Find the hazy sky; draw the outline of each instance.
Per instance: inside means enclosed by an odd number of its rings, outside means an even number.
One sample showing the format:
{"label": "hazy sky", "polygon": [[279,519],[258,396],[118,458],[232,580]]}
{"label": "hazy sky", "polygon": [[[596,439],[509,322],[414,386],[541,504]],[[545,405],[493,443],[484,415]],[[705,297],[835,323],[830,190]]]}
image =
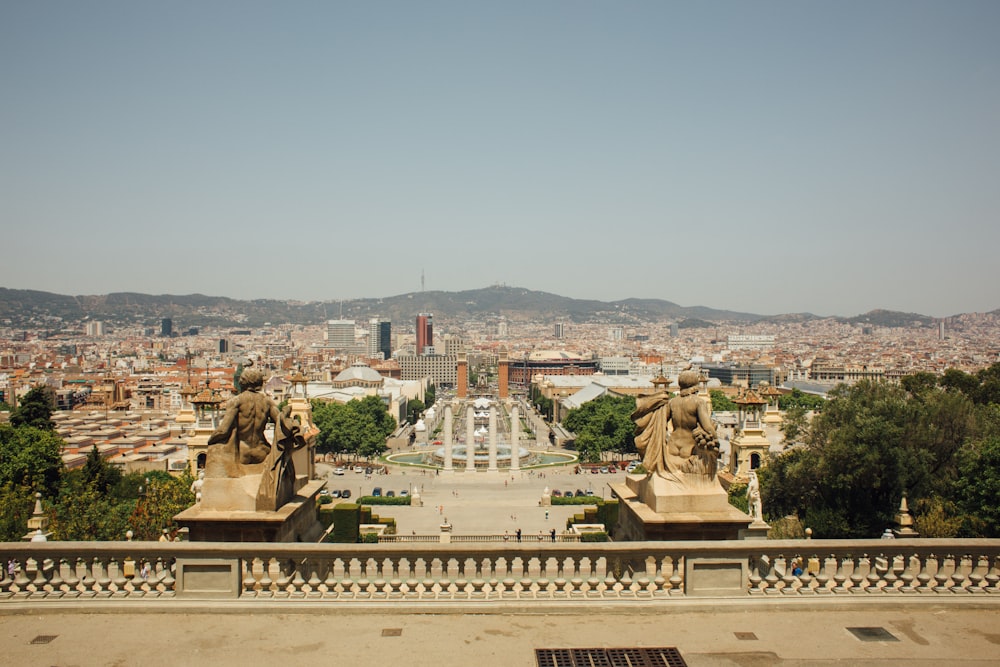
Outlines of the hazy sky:
{"label": "hazy sky", "polygon": [[806,311],[849,316],[879,307],[938,316],[1000,308],[1000,2],[891,0],[755,2],[582,1],[228,2],[8,2],[0,3],[0,285],[81,295],[117,291],[311,299],[391,296],[420,289],[423,270],[427,290],[477,289],[498,282],[580,298],[646,297],[766,314]]}

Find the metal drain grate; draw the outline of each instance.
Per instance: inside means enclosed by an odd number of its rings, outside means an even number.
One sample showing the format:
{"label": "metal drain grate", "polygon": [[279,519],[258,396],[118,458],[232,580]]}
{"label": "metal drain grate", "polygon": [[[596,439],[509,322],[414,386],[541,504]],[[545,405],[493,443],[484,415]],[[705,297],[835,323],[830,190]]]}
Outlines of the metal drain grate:
{"label": "metal drain grate", "polygon": [[535,649],[537,667],[688,667],[675,647],[657,647],[655,648],[587,648],[565,649]]}
{"label": "metal drain grate", "polygon": [[30,644],[47,644],[53,641],[58,635],[39,635],[31,640]]}
{"label": "metal drain grate", "polygon": [[396,637],[401,636],[402,632],[402,628],[383,628],[380,636],[387,637]]}
{"label": "metal drain grate", "polygon": [[847,630],[853,634],[859,640],[868,642],[879,641],[900,641],[883,627],[848,627]]}
{"label": "metal drain grate", "polygon": [[755,633],[751,632],[735,632],[734,635],[739,640],[757,640],[758,638]]}

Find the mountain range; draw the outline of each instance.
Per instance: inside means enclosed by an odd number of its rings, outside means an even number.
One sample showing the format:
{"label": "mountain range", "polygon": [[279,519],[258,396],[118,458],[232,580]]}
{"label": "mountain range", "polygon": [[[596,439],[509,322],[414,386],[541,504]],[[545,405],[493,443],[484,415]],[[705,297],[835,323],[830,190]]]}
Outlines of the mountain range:
{"label": "mountain range", "polygon": [[[572,298],[522,288],[497,285],[484,288],[454,292],[423,291],[382,298],[368,298],[339,301],[303,301],[266,299],[244,300],[198,294],[182,295],[153,295],[126,292],[101,295],[61,295],[43,291],[0,288],[0,323],[7,326],[60,328],[69,324],[86,320],[98,320],[120,324],[144,324],[157,327],[161,318],[172,317],[175,328],[198,326],[260,326],[270,323],[319,324],[329,319],[351,319],[362,321],[375,317],[389,319],[396,325],[412,322],[418,312],[432,313],[439,322],[455,322],[492,317],[504,317],[511,321],[594,323],[637,325],[658,322],[678,322],[680,327],[711,326],[719,322],[748,323],[763,321],[784,322],[802,322],[820,318],[808,312],[768,316],[696,306],[687,307],[662,299],[628,299],[610,302]],[[858,324],[898,327],[933,325],[934,319],[924,315],[883,310],[877,310],[854,317],[837,319]]]}

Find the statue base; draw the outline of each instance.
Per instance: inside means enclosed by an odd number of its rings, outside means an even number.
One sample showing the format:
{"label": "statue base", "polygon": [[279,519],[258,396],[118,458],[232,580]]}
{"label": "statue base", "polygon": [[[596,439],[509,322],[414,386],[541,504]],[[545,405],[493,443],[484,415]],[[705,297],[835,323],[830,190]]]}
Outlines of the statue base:
{"label": "statue base", "polygon": [[317,495],[325,485],[324,480],[314,480],[306,483],[291,500],[274,511],[243,509],[211,509],[199,503],[173,517],[182,527],[188,528],[190,541],[205,542],[315,542],[320,539],[324,529],[319,521]]}
{"label": "statue base", "polygon": [[654,474],[650,475],[627,475],[625,484],[610,484],[613,495],[619,500],[619,518],[614,534],[615,541],[688,540],[737,540],[751,536],[750,528],[753,518],[729,504],[727,495],[716,478],[692,482],[689,477],[684,480],[670,479]]}

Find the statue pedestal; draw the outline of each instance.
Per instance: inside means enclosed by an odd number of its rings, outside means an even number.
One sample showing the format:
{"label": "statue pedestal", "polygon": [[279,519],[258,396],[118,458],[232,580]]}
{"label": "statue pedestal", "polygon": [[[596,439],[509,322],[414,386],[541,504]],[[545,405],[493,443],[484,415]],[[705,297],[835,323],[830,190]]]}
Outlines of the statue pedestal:
{"label": "statue pedestal", "polygon": [[683,484],[655,475],[627,475],[625,484],[610,484],[613,495],[619,500],[619,519],[615,534],[615,541],[686,540],[742,540],[753,518],[729,504],[727,495],[716,478],[699,484]]}
{"label": "statue pedestal", "polygon": [[215,509],[204,507],[203,502],[185,510],[174,517],[181,526],[188,528],[190,541],[207,542],[316,542],[323,533],[323,528],[319,522],[316,497],[325,484],[324,480],[312,480],[300,489],[293,498],[275,511],[244,509]]}

